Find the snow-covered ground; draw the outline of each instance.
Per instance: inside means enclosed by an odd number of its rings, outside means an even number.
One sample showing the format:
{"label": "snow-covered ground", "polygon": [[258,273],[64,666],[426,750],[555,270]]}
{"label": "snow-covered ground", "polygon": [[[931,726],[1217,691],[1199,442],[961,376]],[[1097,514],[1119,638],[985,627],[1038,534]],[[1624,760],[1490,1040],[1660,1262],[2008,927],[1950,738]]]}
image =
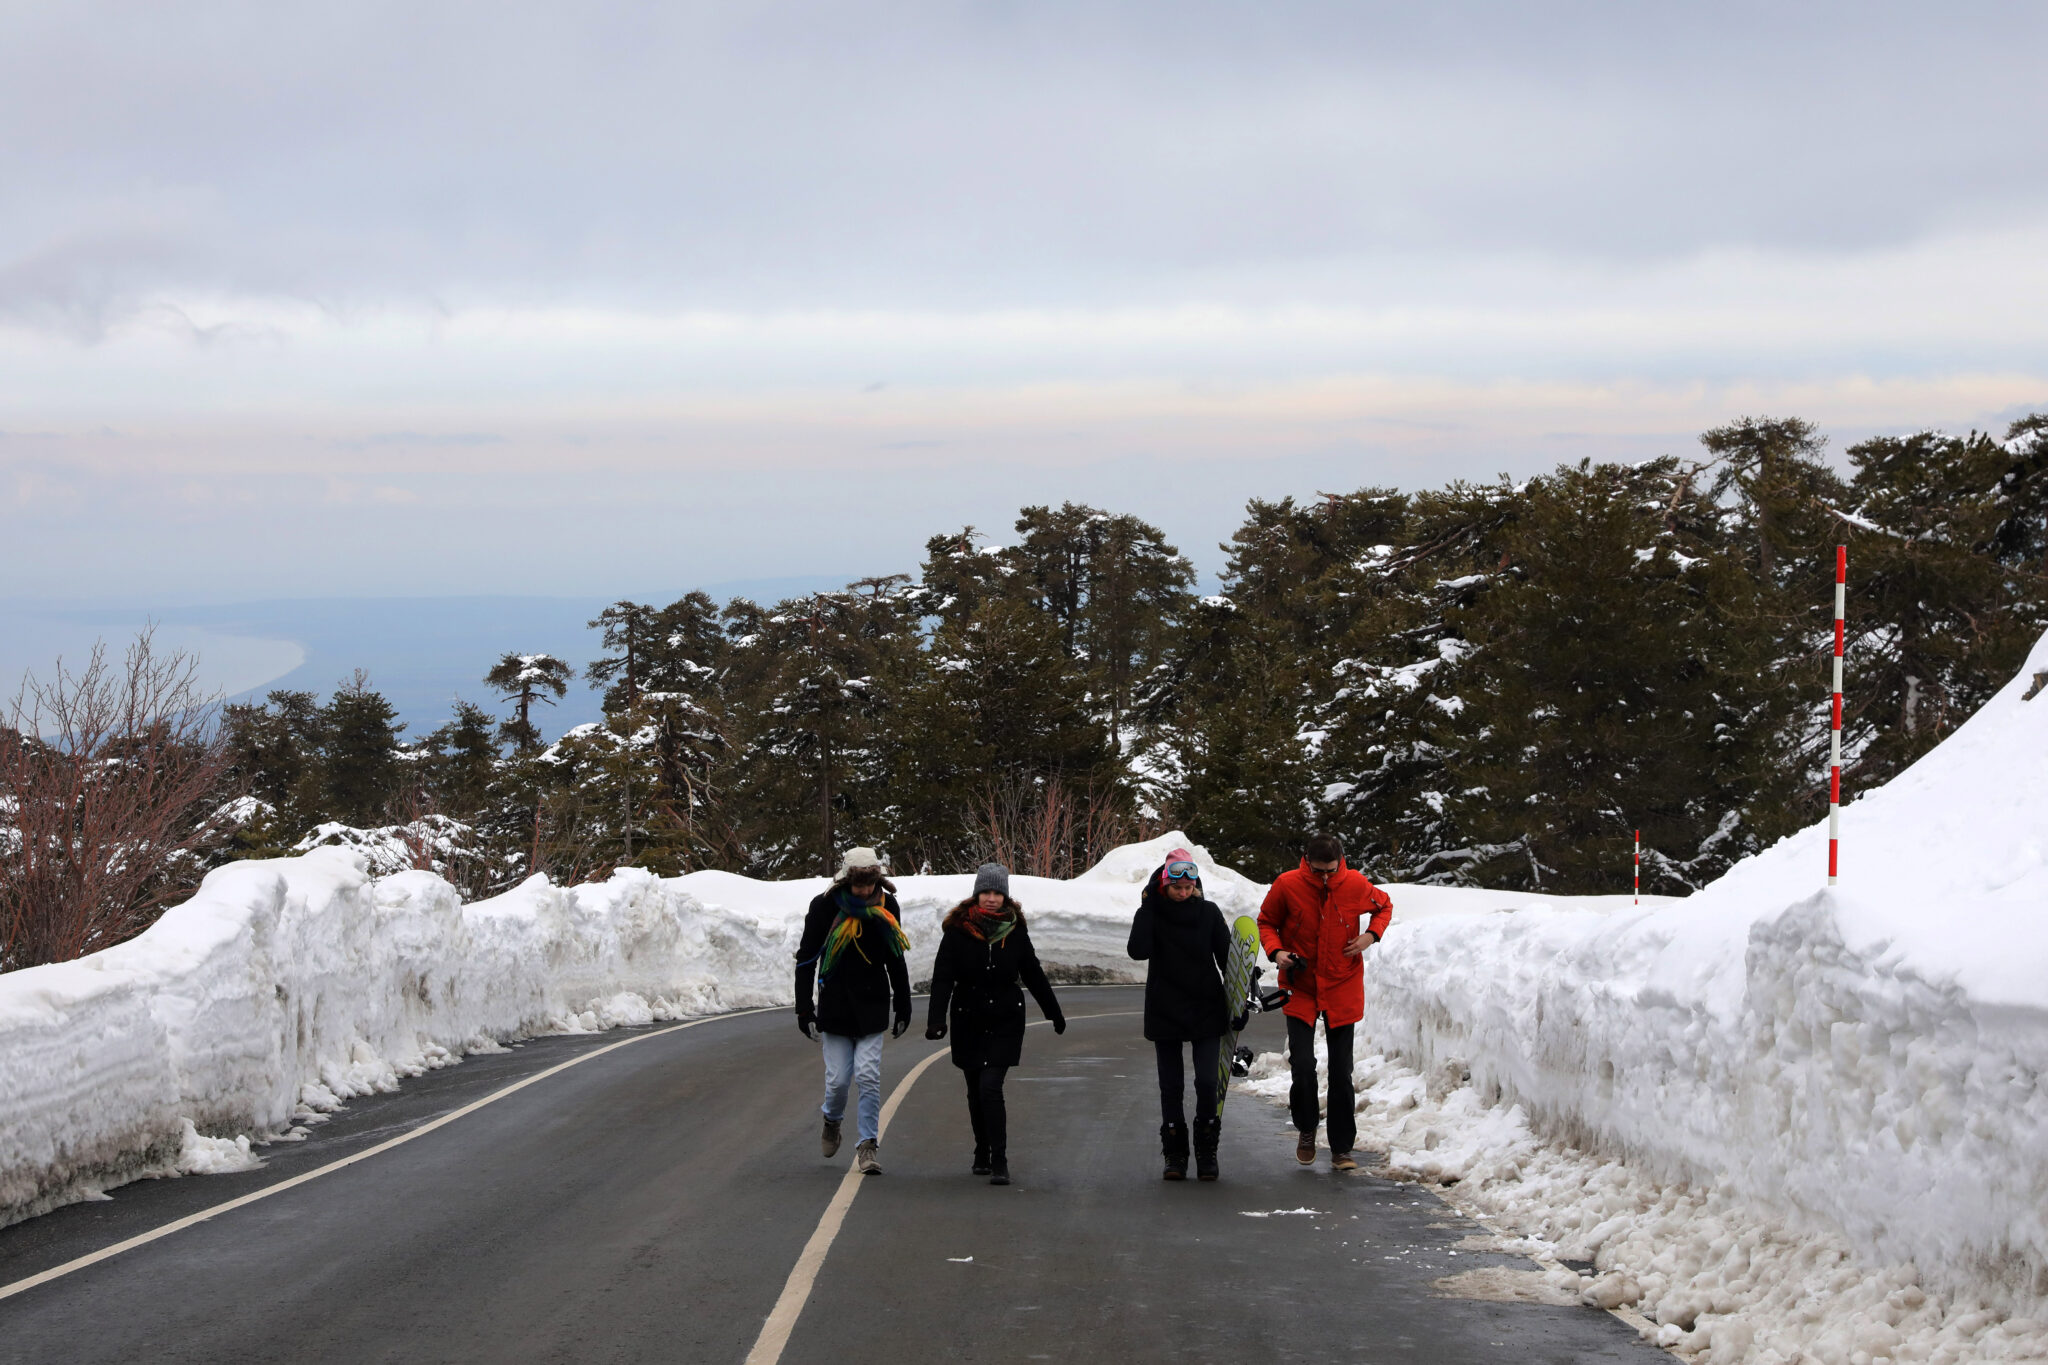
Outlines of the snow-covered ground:
{"label": "snow-covered ground", "polygon": [[[1785,840],[1684,902],[1590,915],[1562,906],[1439,916],[1399,928],[1371,955],[1357,1067],[1363,1144],[1388,1149],[1393,1171],[1448,1186],[1452,1199],[1533,1239],[1530,1247],[1598,1266],[1581,1289],[1601,1305],[1635,1304],[1676,1348],[1721,1363],[2048,1360],[2048,903],[2048,699],[2023,699],[2048,657],[2044,640],[2018,679],[1911,771],[1843,811],[1843,876],[1827,888],[1824,824]],[[1284,1099],[1283,1063],[1266,1057],[1253,1087]]]}

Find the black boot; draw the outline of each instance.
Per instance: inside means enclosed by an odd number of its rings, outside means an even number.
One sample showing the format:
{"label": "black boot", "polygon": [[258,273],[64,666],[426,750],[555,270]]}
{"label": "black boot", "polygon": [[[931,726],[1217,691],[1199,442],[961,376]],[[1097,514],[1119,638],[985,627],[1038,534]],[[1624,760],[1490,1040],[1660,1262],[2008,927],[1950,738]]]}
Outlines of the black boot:
{"label": "black boot", "polygon": [[1193,1143],[1198,1179],[1202,1181],[1216,1181],[1220,1174],[1217,1152],[1220,1135],[1220,1116],[1206,1115],[1196,1119],[1193,1128]]}
{"label": "black boot", "polygon": [[990,1156],[985,1146],[977,1145],[974,1151],[972,1163],[972,1174],[980,1176],[991,1174]]}
{"label": "black boot", "polygon": [[1189,1133],[1185,1123],[1163,1123],[1160,1130],[1164,1163],[1163,1178],[1170,1181],[1180,1181],[1186,1178],[1189,1155]]}
{"label": "black boot", "polygon": [[989,1181],[990,1185],[1007,1186],[1010,1182],[1005,1152],[998,1151],[991,1154],[990,1173]]}

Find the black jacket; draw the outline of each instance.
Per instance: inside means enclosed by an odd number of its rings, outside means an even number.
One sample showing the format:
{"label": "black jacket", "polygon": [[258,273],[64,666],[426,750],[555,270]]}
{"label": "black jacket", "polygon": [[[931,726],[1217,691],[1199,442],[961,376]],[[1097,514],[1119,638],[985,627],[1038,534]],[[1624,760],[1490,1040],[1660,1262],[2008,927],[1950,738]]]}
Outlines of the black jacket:
{"label": "black jacket", "polygon": [[1220,908],[1200,895],[1181,902],[1172,901],[1154,880],[1149,882],[1131,929],[1127,950],[1130,958],[1149,962],[1143,1016],[1145,1039],[1159,1041],[1195,1041],[1224,1035],[1232,1018],[1225,997],[1223,974],[1231,954],[1231,935]]}
{"label": "black jacket", "polygon": [[[907,1022],[911,1017],[911,991],[904,957],[896,952],[875,951],[871,944],[867,955],[851,948],[842,954],[832,974],[819,990],[814,1016],[822,1031],[857,1038],[886,1030],[890,1026],[892,995],[895,1019]],[[833,899],[840,886],[836,884],[810,902],[798,951],[795,984],[796,1010],[800,1018],[813,1015],[813,987],[819,956],[838,911]],[[885,891],[884,903],[891,914],[901,918],[896,896]]]}
{"label": "black jacket", "polygon": [[1029,989],[1046,1019],[1063,1023],[1063,1015],[1022,922],[993,946],[959,926],[960,912],[949,915],[933,969],[928,1020],[949,1019],[952,1063],[964,1069],[988,1065],[1009,1067],[1019,1065],[1026,1020],[1022,986]]}

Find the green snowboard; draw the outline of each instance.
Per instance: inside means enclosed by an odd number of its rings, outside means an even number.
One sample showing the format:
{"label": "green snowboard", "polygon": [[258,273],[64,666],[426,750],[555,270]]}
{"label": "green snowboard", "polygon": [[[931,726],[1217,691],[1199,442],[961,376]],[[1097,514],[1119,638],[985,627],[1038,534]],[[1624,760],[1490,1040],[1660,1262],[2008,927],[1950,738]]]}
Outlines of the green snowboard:
{"label": "green snowboard", "polygon": [[1241,915],[1231,926],[1231,951],[1224,970],[1225,999],[1232,1012],[1231,1026],[1223,1037],[1219,1053],[1219,1071],[1216,1106],[1219,1117],[1228,1092],[1239,1032],[1237,1021],[1245,1018],[1259,1007],[1252,997],[1259,971],[1260,941],[1256,919]]}

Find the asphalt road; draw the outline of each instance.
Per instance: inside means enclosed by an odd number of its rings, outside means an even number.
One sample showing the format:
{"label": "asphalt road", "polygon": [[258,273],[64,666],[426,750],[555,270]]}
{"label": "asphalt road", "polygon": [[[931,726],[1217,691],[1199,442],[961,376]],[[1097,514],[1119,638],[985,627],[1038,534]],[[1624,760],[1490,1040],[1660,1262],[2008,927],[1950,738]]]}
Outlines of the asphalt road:
{"label": "asphalt road", "polygon": [[[406,1144],[0,1301],[0,1362],[743,1362],[843,1177],[853,1140],[832,1163],[817,1154],[818,1053],[783,1012],[717,1019],[592,1058]],[[1009,1086],[1013,1186],[996,1188],[967,1172],[970,1142],[958,1073],[941,1059],[907,1093],[881,1148],[886,1174],[862,1182],[781,1358],[784,1362],[1063,1361],[1575,1362],[1665,1359],[1620,1322],[1593,1310],[1438,1297],[1433,1281],[1476,1266],[1531,1267],[1517,1258],[1454,1250],[1475,1228],[1416,1187],[1298,1167],[1283,1114],[1246,1095],[1227,1104],[1220,1183],[1160,1181],[1150,1047],[1139,1036],[1136,988],[1069,990],[1067,1034],[1034,1027]],[[620,1041],[618,1034],[540,1040],[408,1082],[399,1094],[357,1101],[307,1142],[265,1148],[266,1167],[248,1174],[138,1183],[0,1232],[0,1286],[375,1145],[574,1055]],[[936,1047],[913,1034],[887,1052],[888,1088]],[[1263,1050],[1280,1046],[1278,1021],[1256,1020],[1249,1041]]]}

